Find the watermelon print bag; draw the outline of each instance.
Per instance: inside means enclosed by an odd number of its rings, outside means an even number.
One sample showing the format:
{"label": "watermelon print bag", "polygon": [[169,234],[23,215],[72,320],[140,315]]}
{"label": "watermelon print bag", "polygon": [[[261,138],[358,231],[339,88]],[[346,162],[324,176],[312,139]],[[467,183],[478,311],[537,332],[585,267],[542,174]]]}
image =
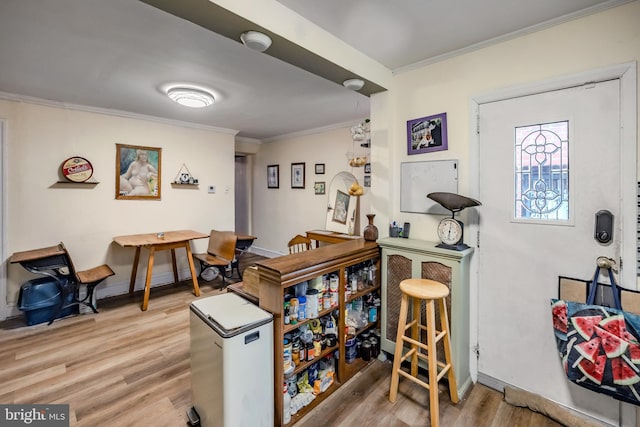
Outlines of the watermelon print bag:
{"label": "watermelon print bag", "polygon": [[568,379],[572,382],[590,390],[609,395],[616,399],[640,406],[640,328],[640,316],[622,310],[618,290],[609,264],[604,263],[602,267],[608,270],[615,308],[594,304],[598,278],[601,267],[599,262],[593,278],[586,303],[555,299],[551,300],[553,326],[558,350]]}

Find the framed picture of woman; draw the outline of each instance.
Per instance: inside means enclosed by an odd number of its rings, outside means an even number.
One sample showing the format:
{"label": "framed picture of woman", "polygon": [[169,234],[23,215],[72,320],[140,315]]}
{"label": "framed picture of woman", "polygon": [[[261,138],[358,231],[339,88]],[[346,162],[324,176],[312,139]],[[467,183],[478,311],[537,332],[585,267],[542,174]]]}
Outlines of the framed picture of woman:
{"label": "framed picture of woman", "polygon": [[129,199],[134,199],[138,200],[142,199],[159,200],[161,196],[161,148],[151,147],[116,144],[116,199],[124,200]]}

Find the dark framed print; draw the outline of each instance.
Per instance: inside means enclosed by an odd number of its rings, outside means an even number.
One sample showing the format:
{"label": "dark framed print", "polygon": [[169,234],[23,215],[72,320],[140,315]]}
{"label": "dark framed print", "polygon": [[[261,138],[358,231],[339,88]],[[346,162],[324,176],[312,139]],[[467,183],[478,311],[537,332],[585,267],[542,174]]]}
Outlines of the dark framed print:
{"label": "dark framed print", "polygon": [[371,176],[369,175],[365,175],[364,178],[364,187],[371,187]]}
{"label": "dark framed print", "polygon": [[370,174],[371,172],[371,164],[369,163],[365,163],[364,168],[364,173],[366,174]]}
{"label": "dark framed print", "polygon": [[142,199],[159,200],[161,196],[161,148],[151,147],[116,144],[116,199],[126,200],[127,199],[134,199],[138,200]]}
{"label": "dark framed print", "polygon": [[418,154],[439,151],[443,151],[448,149],[447,129],[447,120],[446,113],[439,114],[407,121],[407,139],[408,155]]}
{"label": "dark framed print", "polygon": [[315,174],[324,174],[325,172],[325,164],[315,164]]}
{"label": "dark framed print", "polygon": [[268,165],[267,168],[267,187],[270,188],[279,188],[279,165]]}
{"label": "dark framed print", "polygon": [[291,163],[291,188],[296,188],[305,189],[305,163]]}
{"label": "dark framed print", "polygon": [[332,221],[337,222],[342,224],[346,224],[350,201],[350,197],[347,193],[337,190],[335,203],[333,211]]}
{"label": "dark framed print", "polygon": [[321,195],[325,194],[325,182],[315,182],[314,185],[315,194],[317,195]]}

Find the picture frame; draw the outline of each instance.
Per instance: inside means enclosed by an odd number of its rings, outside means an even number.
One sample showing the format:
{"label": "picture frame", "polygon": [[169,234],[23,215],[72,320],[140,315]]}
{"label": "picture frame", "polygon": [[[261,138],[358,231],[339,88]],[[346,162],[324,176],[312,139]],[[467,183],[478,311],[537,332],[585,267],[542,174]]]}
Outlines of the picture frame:
{"label": "picture frame", "polygon": [[300,163],[291,163],[291,188],[300,189],[305,189],[305,162]]}
{"label": "picture frame", "polygon": [[364,175],[364,187],[371,187],[371,177],[370,175],[366,175],[365,177]]}
{"label": "picture frame", "polygon": [[325,164],[323,164],[317,163],[319,164],[315,164],[315,174],[324,174],[325,172]]}
{"label": "picture frame", "polygon": [[332,221],[342,224],[346,224],[349,210],[350,197],[347,193],[337,190],[335,203],[333,209]]}
{"label": "picture frame", "polygon": [[272,188],[276,189],[279,188],[279,165],[268,165],[267,168],[267,188]]}
{"label": "picture frame", "polygon": [[366,174],[370,174],[371,172],[371,164],[369,163],[365,163],[364,168],[364,173]]}
{"label": "picture frame", "polygon": [[325,182],[315,182],[314,185],[314,190],[316,195],[324,195],[325,193]]}
{"label": "picture frame", "polygon": [[115,198],[119,200],[159,200],[161,196],[161,159],[162,149],[157,147],[140,146],[120,144],[116,144],[116,160],[115,164],[116,174],[116,179]]}
{"label": "picture frame", "polygon": [[447,123],[447,112],[424,117],[407,121],[407,145],[408,155],[412,155],[440,151],[448,150]]}

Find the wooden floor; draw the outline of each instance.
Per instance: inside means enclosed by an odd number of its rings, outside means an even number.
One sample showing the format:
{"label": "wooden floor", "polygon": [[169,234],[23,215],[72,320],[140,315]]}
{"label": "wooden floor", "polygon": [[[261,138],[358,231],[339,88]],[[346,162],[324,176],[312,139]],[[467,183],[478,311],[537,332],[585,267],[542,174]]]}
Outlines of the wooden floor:
{"label": "wooden floor", "polygon": [[[189,305],[193,298],[191,281],[152,289],[148,312],[140,311],[141,293],[98,301],[99,314],[85,314],[55,321],[51,326],[41,324],[28,327],[21,318],[0,322],[0,403],[70,404],[71,426],[139,426],[178,427],[187,425],[186,411],[191,407],[189,352]],[[312,426],[429,426],[428,397],[426,391],[407,380],[401,381],[397,403],[392,404],[387,400],[391,363],[376,361],[345,385],[297,425]],[[459,404],[451,405],[446,390],[440,394],[441,426],[471,427],[478,426],[543,427],[560,425],[542,415],[504,403],[502,394],[477,384]],[[221,292],[219,278],[211,282],[200,281],[202,298]],[[250,264],[252,255],[246,253],[245,263]]]}

